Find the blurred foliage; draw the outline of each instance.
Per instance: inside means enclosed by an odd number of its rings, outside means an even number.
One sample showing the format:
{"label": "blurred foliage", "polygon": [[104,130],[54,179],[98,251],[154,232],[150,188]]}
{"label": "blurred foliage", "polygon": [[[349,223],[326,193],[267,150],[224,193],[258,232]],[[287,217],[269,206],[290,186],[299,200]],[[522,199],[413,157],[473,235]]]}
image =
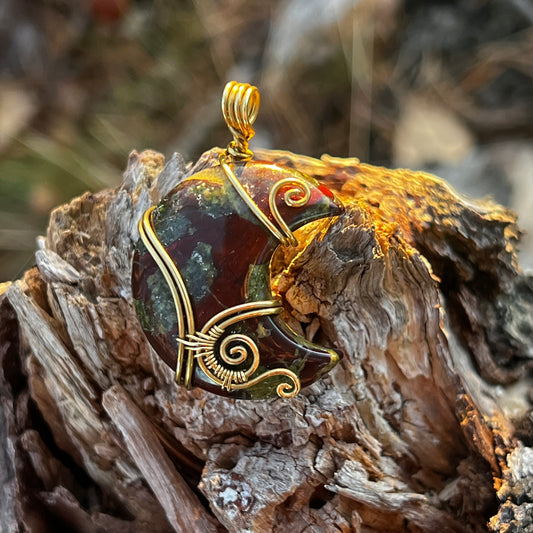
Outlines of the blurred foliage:
{"label": "blurred foliage", "polygon": [[354,156],[375,163],[435,169],[458,185],[478,174],[481,185],[464,188],[473,194],[492,192],[498,200],[513,204],[513,192],[520,198],[519,209],[533,210],[532,192],[525,196],[528,186],[515,181],[533,166],[530,143],[533,132],[533,3],[529,0],[472,0],[427,2],[423,0],[168,0],[87,0],[81,3],[64,0],[2,0],[0,15],[0,280],[17,277],[31,265],[36,235],[44,233],[49,210],[86,190],[117,186],[129,152],[150,147],[168,155],[176,150],[192,161],[212,145],[225,145],[229,139],[220,111],[220,95],[226,80],[251,81],[261,88],[262,100],[255,143],[320,157],[325,152],[340,156]]}

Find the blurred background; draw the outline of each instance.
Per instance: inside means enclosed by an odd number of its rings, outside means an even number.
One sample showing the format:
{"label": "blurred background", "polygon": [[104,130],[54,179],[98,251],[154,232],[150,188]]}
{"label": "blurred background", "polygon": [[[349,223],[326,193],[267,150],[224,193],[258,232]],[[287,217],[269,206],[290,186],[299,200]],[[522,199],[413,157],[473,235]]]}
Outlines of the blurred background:
{"label": "blurred background", "polygon": [[189,0],[0,0],[0,282],[15,278],[32,265],[36,235],[44,234],[50,209],[87,190],[94,191],[119,185],[129,151],[151,148],[170,156],[176,150],[192,161],[213,145],[225,146],[229,139],[220,111],[220,98],[225,82],[234,79],[259,85],[263,97],[254,145],[289,150],[308,155],[355,156],[372,164],[428,170],[447,179],[460,191],[472,197],[491,196],[519,213],[522,228],[530,233],[522,240],[522,266],[533,267],[533,0],[465,0],[459,1],[393,0]]}

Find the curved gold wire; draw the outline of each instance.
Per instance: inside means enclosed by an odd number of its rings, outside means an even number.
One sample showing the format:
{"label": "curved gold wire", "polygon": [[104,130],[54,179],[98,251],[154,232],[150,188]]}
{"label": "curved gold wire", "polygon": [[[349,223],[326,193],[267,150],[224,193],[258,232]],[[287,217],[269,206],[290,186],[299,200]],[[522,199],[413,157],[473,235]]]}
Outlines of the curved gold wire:
{"label": "curved gold wire", "polygon": [[[250,318],[273,314],[277,314],[281,312],[281,302],[278,300],[265,300],[248,302],[224,310],[213,316],[201,329],[201,333],[207,333],[210,329],[216,325],[224,330],[231,325],[243,320]],[[219,325],[217,324],[223,320]]]}
{"label": "curved gold wire", "polygon": [[260,101],[260,95],[257,87],[232,81],[226,84],[223,94],[222,101],[222,110],[224,118],[233,136],[233,140],[228,144],[227,151],[234,159],[243,161],[251,159],[254,156],[248,146],[248,141],[254,136],[255,132],[252,126],[257,117]]}
{"label": "curved gold wire", "polygon": [[[157,237],[153,225],[153,212],[156,207],[150,207],[139,222],[139,232],[143,242],[162,273],[172,295],[178,321],[176,381],[191,388],[195,359],[208,377],[223,388],[230,390],[248,388],[270,377],[285,376],[290,382],[280,383],[276,389],[278,396],[287,398],[295,396],[300,391],[300,380],[290,369],[271,369],[249,381],[249,377],[258,369],[260,357],[256,343],[249,336],[241,334],[231,334],[222,341],[216,355],[215,344],[228,326],[250,318],[276,314],[281,311],[281,304],[277,299],[245,303],[222,311],[206,322],[200,331],[196,332],[191,301],[179,270]],[[294,177],[282,179],[273,186],[269,194],[269,208],[278,227],[262,212],[235,175],[230,165],[231,161],[249,161],[253,156],[248,143],[255,133],[252,126],[258,114],[260,96],[257,87],[230,81],[225,88],[222,100],[223,115],[233,137],[226,150],[220,157],[220,163],[229,181],[253,213],[282,245],[296,245],[297,241],[292,232],[281,216],[276,203],[276,197],[282,187],[292,187],[284,193],[284,202],[291,207],[302,207],[309,201],[311,193],[309,186],[302,178]],[[248,359],[248,348],[253,358],[252,364],[245,370],[235,370],[225,367],[218,362],[218,356],[228,365],[238,366]],[[227,350],[231,342],[239,343],[229,349],[229,356]]]}
{"label": "curved gold wire", "polygon": [[276,389],[278,396],[285,398],[291,398],[297,395],[301,389],[301,385],[299,379],[294,372],[288,369],[282,368],[272,369],[261,374],[255,378],[242,384],[237,384],[233,386],[234,389],[239,390],[251,387],[269,378],[276,376],[286,376],[293,383],[280,383]]}
{"label": "curved gold wire", "polygon": [[229,163],[228,163],[226,154],[221,154],[220,161],[221,166],[226,176],[237,192],[252,212],[259,220],[274,236],[278,240],[284,245],[288,242],[287,237],[281,232],[278,229],[268,218],[257,205],[248,193],[235,175]]}
{"label": "curved gold wire", "polygon": [[[292,207],[300,207],[306,204],[310,197],[310,190],[308,185],[302,180],[296,177],[283,179],[274,186],[269,195],[269,205],[271,212],[278,227],[264,214],[237,178],[230,165],[231,161],[248,161],[254,156],[248,146],[248,142],[255,133],[252,125],[256,120],[259,108],[260,98],[259,92],[255,86],[231,81],[225,85],[222,100],[222,109],[225,121],[233,137],[226,150],[220,157],[220,164],[230,182],[252,212],[280,243],[286,246],[297,244],[297,240],[280,215],[275,200],[277,194],[281,187],[289,185],[295,187],[285,193],[285,203]],[[296,200],[292,197],[296,194],[301,197]]]}
{"label": "curved gold wire", "polygon": [[[184,338],[186,334],[193,334],[195,330],[194,317],[191,302],[182,276],[155,233],[153,226],[153,212],[156,206],[152,206],[143,215],[138,226],[141,239],[162,273],[170,289],[176,311],[178,327],[178,339]],[[194,363],[193,354],[190,353],[185,363],[184,354],[185,347],[182,343],[178,343],[177,362],[175,376],[178,383],[182,382],[187,388],[191,388],[192,372]],[[185,366],[185,377],[181,376]],[[185,332],[185,320],[187,324],[187,332]]]}
{"label": "curved gold wire", "polygon": [[281,229],[285,237],[285,242],[282,244],[295,246],[299,243],[281,216],[278,209],[276,201],[276,197],[281,188],[287,186],[294,187],[285,192],[284,201],[289,207],[304,207],[310,199],[311,193],[309,186],[304,180],[297,177],[292,177],[279,180],[272,188],[269,195],[269,208],[274,218]]}
{"label": "curved gold wire", "polygon": [[[272,188],[269,194],[269,207],[273,217],[280,229],[268,218],[250,196],[236,176],[227,160],[227,154],[222,153],[220,157],[220,164],[224,171],[225,175],[251,211],[281,244],[285,246],[297,245],[298,241],[280,214],[276,202],[276,197],[280,189],[285,186],[293,186],[284,194],[284,202],[290,207],[302,207],[309,201],[311,193],[309,186],[304,180],[295,176],[278,181]],[[293,197],[297,195],[297,200]]]}

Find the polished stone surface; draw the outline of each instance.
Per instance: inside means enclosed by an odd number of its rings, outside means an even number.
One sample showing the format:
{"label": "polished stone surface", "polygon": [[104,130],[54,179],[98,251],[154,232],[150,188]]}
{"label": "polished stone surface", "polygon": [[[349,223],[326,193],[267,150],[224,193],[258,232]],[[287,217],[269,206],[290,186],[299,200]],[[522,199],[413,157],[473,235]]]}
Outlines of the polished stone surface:
{"label": "polished stone surface", "polygon": [[[183,181],[166,196],[154,211],[153,222],[155,232],[182,275],[192,304],[197,332],[214,315],[226,309],[246,302],[272,299],[269,274],[269,260],[279,243],[254,215],[230,183],[219,165],[202,171]],[[250,319],[236,323],[225,331],[224,336],[237,333],[249,336],[259,347],[260,364],[251,379],[265,371],[276,368],[288,368],[299,376],[302,387],[314,382],[338,361],[341,354],[308,342],[289,328],[278,315]],[[164,277],[140,240],[134,256],[132,283],[134,302],[142,326],[151,345],[169,366],[175,370],[177,346],[177,319],[173,301]],[[314,220],[338,215],[343,209],[329,190],[310,178],[306,178],[312,195],[305,207],[291,207],[286,205],[283,198],[288,187],[282,188],[275,199],[279,212],[292,231]],[[233,171],[258,206],[273,221],[268,204],[269,191],[279,179],[302,175],[291,169],[255,161],[232,165]],[[283,376],[271,377],[247,389],[227,391],[220,388],[196,365],[192,385],[229,397],[254,399],[275,396],[277,385],[283,381]],[[246,360],[238,369],[247,369]]]}

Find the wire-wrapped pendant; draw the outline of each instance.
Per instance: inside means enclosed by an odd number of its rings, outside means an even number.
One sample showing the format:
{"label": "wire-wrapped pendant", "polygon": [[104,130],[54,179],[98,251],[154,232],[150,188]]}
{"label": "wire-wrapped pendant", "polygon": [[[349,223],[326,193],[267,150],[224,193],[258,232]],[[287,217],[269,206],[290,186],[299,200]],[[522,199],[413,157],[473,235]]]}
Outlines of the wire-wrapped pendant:
{"label": "wire-wrapped pendant", "polygon": [[224,116],[234,139],[221,156],[219,165],[205,169],[179,183],[160,203],[145,212],[139,224],[140,239],[133,261],[133,295],[140,322],[152,347],[176,373],[176,382],[189,388],[199,387],[214,393],[235,398],[260,399],[274,396],[293,397],[304,386],[311,384],[335,365],[341,356],[338,352],[309,342],[294,332],[280,317],[281,301],[272,294],[270,283],[270,260],[278,245],[290,246],[297,243],[293,231],[312,221],[341,214],[342,206],[327,188],[296,170],[253,159],[248,143],[254,132],[252,125],[258,111],[259,93],[255,87],[233,82],[226,85],[222,104]]}

